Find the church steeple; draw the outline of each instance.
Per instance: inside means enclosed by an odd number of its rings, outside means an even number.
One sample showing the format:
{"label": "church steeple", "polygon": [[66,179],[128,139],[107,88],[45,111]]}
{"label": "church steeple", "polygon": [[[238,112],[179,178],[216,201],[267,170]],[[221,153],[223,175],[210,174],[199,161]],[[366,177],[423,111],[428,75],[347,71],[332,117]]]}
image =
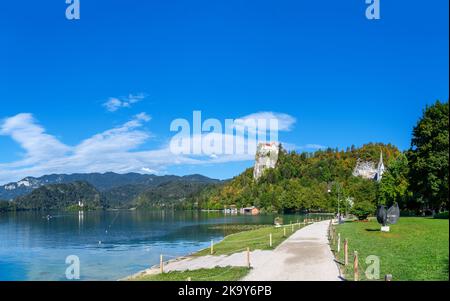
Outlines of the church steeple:
{"label": "church steeple", "polygon": [[380,182],[382,178],[382,176],[385,170],[385,167],[383,161],[383,154],[381,150],[380,153],[380,159],[377,168],[377,172],[376,177],[375,177],[378,182]]}

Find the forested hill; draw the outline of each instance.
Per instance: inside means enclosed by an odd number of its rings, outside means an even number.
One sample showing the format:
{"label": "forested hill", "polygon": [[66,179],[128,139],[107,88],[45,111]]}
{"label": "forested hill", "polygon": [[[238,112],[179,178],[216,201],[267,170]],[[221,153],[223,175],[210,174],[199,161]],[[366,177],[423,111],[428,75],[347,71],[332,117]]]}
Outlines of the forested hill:
{"label": "forested hill", "polygon": [[100,193],[90,183],[77,181],[72,183],[62,184],[52,184],[43,186],[34,190],[30,194],[19,197],[12,203],[16,208],[22,210],[57,210],[74,208],[78,208],[79,202],[83,203],[83,207],[86,209],[97,209],[102,208],[101,197]]}
{"label": "forested hill", "polygon": [[[13,200],[0,200],[0,211],[23,210],[56,210],[79,209],[78,202],[84,202],[83,210],[102,209],[129,209],[134,207],[141,208],[160,208],[168,206],[175,206],[207,187],[222,182],[218,180],[199,175],[177,176],[161,176],[129,174],[122,175],[111,173],[105,174],[79,174],[72,176],[61,175],[57,177],[51,176],[46,176],[39,178],[27,178],[15,184],[23,194],[23,184],[26,180],[28,193],[17,197]],[[84,177],[86,181],[75,181],[67,183],[45,184],[53,179],[60,181]],[[110,183],[106,180],[110,178]],[[119,182],[121,177],[123,181]]]}
{"label": "forested hill", "polygon": [[358,148],[353,146],[343,150],[332,149],[322,150],[312,153],[304,153],[288,152],[281,148],[276,168],[266,170],[261,178],[256,182],[253,178],[253,168],[248,169],[227,183],[218,187],[210,187],[190,199],[188,206],[201,208],[216,209],[223,209],[226,205],[249,206],[253,205],[269,211],[290,210],[304,210],[333,211],[336,206],[338,192],[341,198],[350,197],[355,204],[359,203],[375,207],[378,185],[376,181],[353,176],[352,174],[358,159],[378,163],[382,151],[386,167],[402,153],[394,146],[389,144],[371,143]]}
{"label": "forested hill", "polygon": [[9,200],[25,195],[42,186],[50,184],[61,184],[72,183],[77,181],[86,182],[92,185],[99,191],[104,192],[114,189],[114,192],[120,191],[122,186],[127,190],[135,190],[144,189],[152,187],[156,187],[164,183],[176,181],[187,181],[207,183],[217,183],[221,181],[208,178],[198,174],[182,176],[168,175],[163,175],[159,176],[150,174],[131,173],[121,174],[110,172],[106,173],[95,173],[57,174],[45,175],[37,178],[33,177],[27,177],[19,181],[6,184],[0,186],[0,199]]}

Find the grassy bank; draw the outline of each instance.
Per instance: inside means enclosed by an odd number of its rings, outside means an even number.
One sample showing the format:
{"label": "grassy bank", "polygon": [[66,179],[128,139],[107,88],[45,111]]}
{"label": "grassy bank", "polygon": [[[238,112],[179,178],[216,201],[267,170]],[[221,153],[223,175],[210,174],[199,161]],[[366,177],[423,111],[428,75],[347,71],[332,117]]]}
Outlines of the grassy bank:
{"label": "grassy bank", "polygon": [[159,274],[144,276],[135,279],[133,280],[140,281],[185,281],[189,280],[194,281],[236,281],[242,278],[247,275],[250,270],[244,267],[218,267],[210,269],[202,269],[183,271],[173,271],[161,274]]}
{"label": "grassy bank", "polygon": [[[293,227],[290,225],[285,226],[285,231],[283,227],[267,226],[260,226],[257,228],[252,230],[235,233],[227,236],[220,242],[214,245],[213,251],[213,255],[228,255],[233,253],[245,251],[248,247],[252,251],[257,249],[262,250],[268,250],[273,249],[277,246],[294,232],[304,226],[301,224],[294,224]],[[207,248],[196,253],[192,256],[203,256],[211,254],[211,249]],[[270,234],[272,234],[272,246],[270,246]]]}
{"label": "grassy bank", "polygon": [[[228,255],[239,252],[243,252],[249,247],[251,251],[256,250],[270,250],[275,248],[287,238],[299,229],[306,226],[300,223],[296,223],[279,227],[264,225],[221,225],[213,226],[221,230],[233,232],[233,234],[228,235],[221,241],[214,245],[213,251],[213,255]],[[249,273],[250,269],[243,267],[217,267],[209,269],[202,269],[182,271],[173,271],[161,274],[139,276],[133,279],[135,281],[184,281],[188,280],[195,281],[228,281],[239,280]],[[194,256],[202,256],[211,255],[211,248],[207,248],[191,255]],[[270,244],[270,235],[272,238],[272,244]]]}
{"label": "grassy bank", "polygon": [[[341,253],[336,255],[340,262],[344,262],[343,242],[346,237],[349,242],[349,265],[343,269],[347,280],[353,280],[353,252],[358,250],[359,262],[359,276],[362,281],[367,279],[364,273],[368,265],[365,261],[367,256],[372,255],[378,256],[380,260],[380,273],[381,279],[387,274],[393,274],[393,280],[449,280],[449,221],[429,218],[409,217],[402,217],[397,224],[391,225],[389,233],[380,232],[380,226],[376,221],[362,222],[347,222],[336,227],[336,233],[341,233]],[[332,247],[336,252],[337,246],[332,243]]]}
{"label": "grassy bank", "polygon": [[[252,251],[257,249],[262,250],[268,250],[273,249],[296,231],[305,225],[300,224],[295,224],[282,227],[278,227],[265,225],[228,225],[225,230],[235,232],[235,233],[228,235],[220,242],[214,245],[213,251],[213,255],[229,255],[238,252],[246,251],[247,247]],[[174,271],[161,274],[139,276],[132,280],[139,281],[185,281],[189,278],[193,281],[229,281],[238,280],[244,277],[250,270],[244,267],[217,267],[209,269],[202,269],[182,271]],[[200,256],[211,255],[211,249],[207,248],[192,255],[193,256]],[[272,246],[270,246],[270,234],[272,234]]]}

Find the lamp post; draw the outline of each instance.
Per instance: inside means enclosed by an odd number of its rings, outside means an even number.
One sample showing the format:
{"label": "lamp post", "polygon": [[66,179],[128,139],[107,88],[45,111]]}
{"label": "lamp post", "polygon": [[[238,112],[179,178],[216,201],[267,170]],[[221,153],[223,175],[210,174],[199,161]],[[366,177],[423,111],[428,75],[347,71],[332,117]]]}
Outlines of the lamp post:
{"label": "lamp post", "polygon": [[337,186],[338,194],[337,198],[338,202],[338,215],[340,220],[340,186],[339,182]]}
{"label": "lamp post", "polygon": [[[337,188],[337,201],[338,209],[337,207],[338,220],[340,223],[340,200],[341,186],[339,182],[333,182],[336,184]],[[331,193],[331,189],[328,189],[328,193]]]}

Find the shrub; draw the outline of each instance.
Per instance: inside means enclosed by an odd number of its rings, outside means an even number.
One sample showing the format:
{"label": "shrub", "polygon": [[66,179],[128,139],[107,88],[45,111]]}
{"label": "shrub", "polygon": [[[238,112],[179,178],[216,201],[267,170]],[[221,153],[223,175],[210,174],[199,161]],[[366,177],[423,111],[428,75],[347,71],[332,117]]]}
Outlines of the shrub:
{"label": "shrub", "polygon": [[438,213],[433,217],[436,219],[449,219],[449,211],[443,211],[445,212]]}
{"label": "shrub", "polygon": [[351,210],[351,213],[356,216],[359,220],[366,220],[369,215],[374,214],[375,210],[375,206],[371,203],[367,201],[363,201],[361,202],[355,203]]}

